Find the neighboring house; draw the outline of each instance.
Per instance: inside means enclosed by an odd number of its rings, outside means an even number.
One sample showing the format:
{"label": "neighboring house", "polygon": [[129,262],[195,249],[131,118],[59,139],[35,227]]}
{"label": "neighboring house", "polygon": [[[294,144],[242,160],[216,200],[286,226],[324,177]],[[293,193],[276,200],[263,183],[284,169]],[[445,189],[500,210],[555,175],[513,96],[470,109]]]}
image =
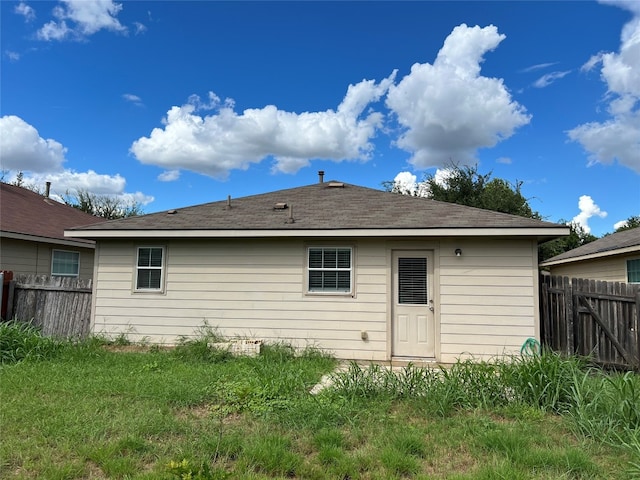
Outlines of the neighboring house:
{"label": "neighboring house", "polygon": [[518,351],[529,337],[539,337],[537,242],[568,234],[568,227],[526,218],[376,190],[334,181],[325,182],[312,185],[119,220],[65,232],[70,237],[96,239],[96,275],[94,279],[93,331],[114,335],[123,333],[133,340],[172,344],[181,336],[195,336],[204,324],[216,328],[222,335],[317,346],[330,351],[339,358],[381,361],[404,359],[450,362],[461,356],[484,358]]}
{"label": "neighboring house", "polygon": [[540,266],[548,268],[551,274],[571,277],[631,283],[640,283],[640,227],[611,234],[582,246],[553,257],[541,263]]}
{"label": "neighboring house", "polygon": [[0,270],[13,271],[14,275],[27,274],[88,278],[93,277],[95,241],[91,240],[66,238],[63,231],[68,228],[98,223],[105,220],[93,216],[27,189],[10,184],[0,183]]}

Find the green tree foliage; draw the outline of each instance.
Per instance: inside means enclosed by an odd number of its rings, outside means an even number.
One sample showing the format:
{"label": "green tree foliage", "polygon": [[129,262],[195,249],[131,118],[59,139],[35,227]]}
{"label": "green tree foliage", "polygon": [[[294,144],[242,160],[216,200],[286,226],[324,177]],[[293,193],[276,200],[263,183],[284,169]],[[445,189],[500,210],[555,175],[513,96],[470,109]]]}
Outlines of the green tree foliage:
{"label": "green tree foliage", "polygon": [[143,214],[142,206],[134,200],[130,201],[118,197],[107,195],[99,195],[83,189],[79,189],[71,193],[67,191],[64,198],[66,204],[85,212],[108,220],[124,218]]}
{"label": "green tree foliage", "polygon": [[491,178],[491,172],[484,174],[479,173],[477,166],[466,166],[452,165],[447,167],[447,174],[442,178],[438,178],[433,174],[427,175],[416,190],[410,191],[392,181],[382,182],[385,189],[390,192],[419,196],[424,196],[435,200],[469,206],[536,219],[541,219],[540,214],[532,210],[527,199],[522,194],[521,189],[523,182],[519,181],[514,184],[501,178]]}
{"label": "green tree foliage", "polygon": [[630,216],[625,222],[625,224],[615,230],[615,233],[626,230],[628,230],[640,227],[640,215],[636,215],[638,216]]}
{"label": "green tree foliage", "polygon": [[[392,181],[382,183],[387,191],[409,195],[423,196],[437,200],[480,208],[541,220],[541,215],[532,209],[527,199],[522,195],[521,188],[523,183],[519,181],[514,184],[501,178],[492,178],[491,173],[483,174],[479,173],[477,166],[464,166],[452,165],[447,168],[447,173],[442,178],[438,178],[433,174],[428,175],[415,189],[408,189]],[[566,237],[562,237],[539,245],[539,259],[542,261],[564,252],[578,247],[597,239],[577,223],[571,223],[561,219],[557,223],[569,225],[571,233]],[[631,217],[627,222],[633,225],[638,218]]]}
{"label": "green tree foliage", "polygon": [[564,220],[561,220],[557,223],[565,224],[570,227],[570,233],[567,237],[562,237],[540,244],[538,248],[539,254],[539,261],[541,262],[555,256],[586,244],[598,239],[599,238],[589,233],[580,225],[574,222],[568,222]]}

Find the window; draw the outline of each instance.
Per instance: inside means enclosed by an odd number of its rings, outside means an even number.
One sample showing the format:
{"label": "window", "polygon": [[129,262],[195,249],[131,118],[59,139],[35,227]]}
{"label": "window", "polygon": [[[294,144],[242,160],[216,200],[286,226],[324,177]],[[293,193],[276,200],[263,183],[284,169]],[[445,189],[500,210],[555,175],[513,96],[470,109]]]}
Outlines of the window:
{"label": "window", "polygon": [[398,259],[398,304],[407,304],[426,305],[428,300],[427,295],[427,259],[423,257],[413,258],[402,257]]}
{"label": "window", "polygon": [[310,247],[308,250],[308,292],[329,292],[350,293],[352,281],[352,249],[348,247],[331,248],[327,247]]}
{"label": "window", "polygon": [[635,259],[631,260],[627,260],[627,279],[628,283],[640,283],[640,259]]}
{"label": "window", "polygon": [[137,252],[136,285],[135,289],[138,291],[161,291],[163,283],[164,247],[138,247]]}
{"label": "window", "polygon": [[51,276],[62,276],[77,277],[79,274],[79,258],[80,256],[79,252],[56,250],[52,250],[52,261]]}

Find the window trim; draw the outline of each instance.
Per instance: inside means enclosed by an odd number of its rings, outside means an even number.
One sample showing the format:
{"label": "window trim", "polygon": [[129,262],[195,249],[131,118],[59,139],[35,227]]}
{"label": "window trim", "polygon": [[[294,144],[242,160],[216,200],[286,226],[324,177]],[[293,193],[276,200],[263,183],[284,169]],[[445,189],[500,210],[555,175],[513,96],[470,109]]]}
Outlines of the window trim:
{"label": "window trim", "polygon": [[[81,256],[79,251],[58,249],[52,249],[51,254],[51,277],[61,277],[78,278],[80,274],[80,258]],[[63,273],[54,273],[54,266],[55,252],[70,253],[77,255],[77,273],[73,274]]]}
{"label": "window trim", "polygon": [[[167,248],[163,245],[146,245],[136,245],[133,257],[134,263],[132,283],[133,281],[132,289],[134,293],[149,294],[155,294],[164,293],[165,289],[166,268],[167,260]],[[149,269],[160,270],[160,284],[159,288],[138,288],[138,273],[140,268],[145,269]],[[138,262],[140,250],[145,249],[161,249],[162,252],[161,267],[142,267],[138,266]]]}
{"label": "window trim", "polygon": [[629,270],[630,262],[639,262],[640,264],[640,258],[628,258],[630,259],[626,259],[625,265],[626,269],[626,283],[633,284],[640,284],[640,279],[637,281],[631,281],[630,278],[630,272]]}
{"label": "window trim", "polygon": [[[328,296],[351,297],[355,297],[355,254],[356,248],[352,245],[346,245],[342,244],[338,245],[320,245],[314,244],[312,245],[307,245],[305,249],[305,278],[304,291],[305,295],[316,296]],[[322,249],[349,250],[350,254],[349,281],[349,291],[331,290],[312,290],[309,285],[310,277],[310,271],[315,270],[332,271],[333,269],[316,268],[311,269],[309,261],[310,257],[310,252],[314,249]],[[336,267],[335,271],[345,271],[348,269],[337,269]]]}

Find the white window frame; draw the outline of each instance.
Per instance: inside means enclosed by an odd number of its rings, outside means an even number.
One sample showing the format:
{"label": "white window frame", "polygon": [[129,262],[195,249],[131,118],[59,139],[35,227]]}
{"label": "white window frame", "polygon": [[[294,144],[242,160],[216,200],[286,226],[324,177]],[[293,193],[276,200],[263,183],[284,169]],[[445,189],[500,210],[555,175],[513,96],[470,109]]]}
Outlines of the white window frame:
{"label": "white window frame", "polygon": [[[355,247],[348,245],[309,245],[306,249],[306,256],[305,263],[306,267],[305,284],[305,294],[310,295],[354,296],[355,290],[354,280],[355,278]],[[349,271],[349,290],[315,289],[310,289],[310,273],[313,271]],[[334,268],[318,267],[310,268],[310,255],[312,250],[349,250],[350,254],[350,268]]]}
{"label": "white window frame", "polygon": [[[166,264],[166,247],[162,245],[140,245],[135,247],[134,264],[133,287],[134,292],[139,293],[163,293],[164,291]],[[138,275],[140,270],[160,270],[160,280],[158,288],[142,288],[138,286]],[[139,257],[141,249],[159,249],[162,251],[161,266],[139,266]]]}
{"label": "white window frame", "polygon": [[[51,276],[60,277],[79,277],[80,269],[80,252],[76,251],[57,249],[53,249],[51,256]],[[75,254],[77,258],[77,269],[76,273],[58,273],[54,272],[55,256],[57,252],[69,254]]]}

